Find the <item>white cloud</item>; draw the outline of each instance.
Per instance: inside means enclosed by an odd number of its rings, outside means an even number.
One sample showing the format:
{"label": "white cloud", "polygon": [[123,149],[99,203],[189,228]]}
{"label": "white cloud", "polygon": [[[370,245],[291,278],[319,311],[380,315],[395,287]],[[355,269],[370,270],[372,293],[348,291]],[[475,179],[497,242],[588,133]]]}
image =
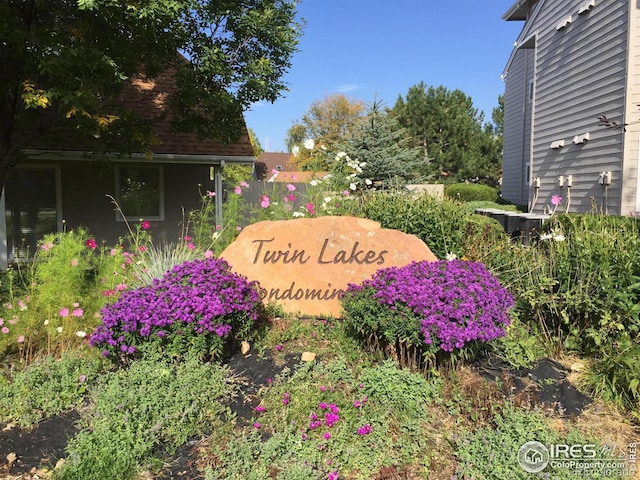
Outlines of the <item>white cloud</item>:
{"label": "white cloud", "polygon": [[360,85],[351,83],[352,84],[343,84],[336,87],[336,91],[337,91],[341,93],[345,93],[357,90],[358,90],[362,87]]}

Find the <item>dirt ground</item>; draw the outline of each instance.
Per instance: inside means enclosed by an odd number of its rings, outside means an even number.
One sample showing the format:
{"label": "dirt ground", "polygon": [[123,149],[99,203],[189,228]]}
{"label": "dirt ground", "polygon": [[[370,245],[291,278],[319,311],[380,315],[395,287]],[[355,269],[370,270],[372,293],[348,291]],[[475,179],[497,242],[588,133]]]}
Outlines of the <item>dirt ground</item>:
{"label": "dirt ground", "polygon": [[[0,431],[0,479],[33,480],[44,478],[46,469],[52,469],[59,458],[64,457],[64,450],[68,441],[77,431],[75,423],[79,415],[75,412],[70,412],[44,421],[31,431],[13,428]],[[494,359],[487,358],[475,363],[473,367],[476,372],[491,381],[508,378],[512,396],[527,390],[535,404],[553,408],[559,417],[578,415],[593,402],[590,398],[577,390],[567,379],[568,371],[561,364],[544,358],[533,369],[514,372],[506,370],[504,365]],[[258,402],[255,395],[260,387],[265,385],[267,378],[276,376],[286,366],[292,367],[301,360],[295,355],[286,356],[286,364],[277,364],[268,356],[261,358],[256,355],[244,356],[238,353],[229,359],[229,368],[239,377],[242,393],[234,399],[231,408],[236,413],[238,425],[248,424],[253,414],[253,408]],[[174,456],[166,461],[165,468],[152,478],[191,480],[203,478],[196,467],[201,439],[195,439],[179,449]]]}

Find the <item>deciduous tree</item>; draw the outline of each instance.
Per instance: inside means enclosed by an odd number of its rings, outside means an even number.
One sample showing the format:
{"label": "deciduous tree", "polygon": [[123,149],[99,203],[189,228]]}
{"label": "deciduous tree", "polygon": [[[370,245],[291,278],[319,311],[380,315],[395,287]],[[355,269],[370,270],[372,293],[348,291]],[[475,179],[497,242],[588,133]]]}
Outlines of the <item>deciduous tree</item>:
{"label": "deciduous tree", "polygon": [[304,141],[312,141],[316,147],[329,151],[334,151],[336,145],[350,135],[358,121],[365,111],[365,106],[362,101],[347,97],[341,93],[326,96],[323,100],[314,101],[300,121],[296,121],[288,131],[287,143],[289,150],[295,153],[298,164],[304,169],[308,168],[313,164],[315,168],[326,168],[328,165],[317,165],[315,161],[311,159],[310,153],[313,149],[305,148]]}
{"label": "deciduous tree", "polygon": [[141,72],[152,78],[164,71],[174,68],[177,90],[167,102],[174,128],[227,142],[235,140],[241,132],[243,109],[258,100],[274,101],[286,87],[281,77],[288,68],[302,29],[296,18],[296,2],[292,0],[255,0],[248,2],[225,0],[155,0],[114,2],[103,0],[0,0],[0,189],[3,185],[7,169],[18,162],[21,151],[42,136],[64,132],[91,146],[92,150],[116,152],[138,151],[150,142],[149,131],[135,115],[120,108],[115,100],[125,81],[133,75]]}

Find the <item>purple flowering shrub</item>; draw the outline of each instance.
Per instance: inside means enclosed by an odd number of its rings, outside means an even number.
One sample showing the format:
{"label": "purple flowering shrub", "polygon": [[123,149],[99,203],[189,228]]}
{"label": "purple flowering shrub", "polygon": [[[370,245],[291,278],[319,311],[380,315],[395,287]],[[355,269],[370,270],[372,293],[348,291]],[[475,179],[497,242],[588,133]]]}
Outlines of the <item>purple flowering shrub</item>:
{"label": "purple flowering shrub", "polygon": [[455,260],[449,261],[443,260],[434,262],[414,262],[406,266],[381,269],[371,278],[358,285],[350,284],[343,298],[343,317],[349,329],[363,340],[368,347],[381,353],[396,352],[396,356],[408,355],[408,351],[420,352],[423,357],[435,356],[444,352],[465,357],[482,343],[505,335],[505,329],[509,324],[508,310],[514,303],[512,296],[486,268],[482,263]]}
{"label": "purple flowering shrub", "polygon": [[144,355],[148,349],[176,357],[183,357],[187,352],[204,357],[220,358],[225,350],[235,339],[242,338],[252,329],[262,305],[256,284],[239,275],[232,273],[229,265],[224,259],[210,258],[209,259],[188,261],[176,266],[148,286],[126,291],[114,303],[106,305],[102,310],[102,323],[90,337],[90,345],[103,349],[103,355],[118,358],[124,361]]}

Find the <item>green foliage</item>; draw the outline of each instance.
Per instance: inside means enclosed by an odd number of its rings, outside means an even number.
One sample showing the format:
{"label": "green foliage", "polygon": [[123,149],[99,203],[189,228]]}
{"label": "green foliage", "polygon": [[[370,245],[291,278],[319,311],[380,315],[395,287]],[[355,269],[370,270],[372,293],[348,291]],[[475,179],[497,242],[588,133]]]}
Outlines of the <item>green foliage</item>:
{"label": "green foliage", "polygon": [[168,271],[172,268],[185,262],[197,259],[203,257],[203,252],[189,241],[185,240],[176,243],[166,243],[159,246],[150,243],[142,254],[139,254],[140,260],[136,261],[133,266],[135,271],[134,275],[136,279],[132,286],[136,287],[152,285],[154,279],[159,279]]}
{"label": "green foliage", "polygon": [[493,128],[483,128],[483,114],[473,107],[472,99],[459,90],[449,90],[443,86],[433,87],[420,83],[409,88],[405,98],[399,97],[392,111],[397,117],[402,127],[406,128],[410,139],[423,149],[423,157],[428,160],[425,164],[423,173],[433,180],[442,181],[477,181],[497,186],[501,161],[500,149]]}
{"label": "green foliage", "polygon": [[80,407],[83,402],[87,388],[95,384],[99,376],[108,365],[93,352],[86,350],[71,350],[64,353],[59,360],[49,356],[35,360],[22,369],[10,372],[7,377],[0,376],[0,422],[13,423],[27,429],[41,420],[49,418],[63,412]]}
{"label": "green foliage", "polygon": [[517,205],[506,203],[502,203],[491,201],[470,201],[468,202],[464,202],[463,206],[468,213],[474,213],[478,209],[490,209],[490,208],[508,211],[517,212],[522,211]]}
{"label": "green foliage", "polygon": [[[177,131],[187,131],[226,142],[237,140],[243,129],[242,110],[260,100],[274,102],[287,87],[282,78],[287,70],[301,34],[301,26],[296,20],[296,3],[285,0],[261,0],[253,2],[194,2],[186,0],[112,3],[84,0],[57,4],[36,1],[28,9],[16,8],[11,1],[0,4],[0,29],[3,33],[3,47],[0,53],[0,63],[5,66],[0,75],[0,97],[18,99],[2,112],[3,121],[0,125],[0,179],[2,186],[7,165],[18,160],[16,153],[35,138],[34,132],[50,133],[50,140],[60,141],[60,131],[70,141],[80,141],[94,152],[145,152],[153,145],[154,138],[147,122],[140,122],[140,112],[129,111],[116,101],[125,81],[138,73],[154,78],[170,69],[175,70],[176,90],[157,117],[168,115]],[[52,22],[56,25],[57,35],[51,36]]]}
{"label": "green foliage", "polygon": [[241,435],[234,435],[224,441],[225,448],[222,452],[216,443],[207,454],[214,456],[212,465],[205,474],[205,478],[245,478],[258,479],[272,477],[282,479],[327,478],[330,472],[338,472],[341,478],[368,479],[385,466],[411,466],[417,470],[426,471],[429,452],[425,436],[430,419],[426,412],[427,405],[438,392],[440,382],[426,380],[420,375],[401,370],[389,362],[355,371],[342,360],[319,364],[301,364],[292,372],[285,372],[259,392],[261,411],[256,411],[254,432]]}
{"label": "green foliage", "polygon": [[465,202],[481,201],[490,202],[495,202],[499,199],[498,192],[495,188],[485,185],[470,183],[456,183],[456,184],[445,185],[445,195],[450,198]]}
{"label": "green foliage", "polygon": [[[347,156],[359,163],[351,178],[366,189],[396,188],[404,186],[407,182],[418,179],[420,166],[423,161],[420,148],[413,145],[406,138],[404,130],[400,128],[396,119],[391,115],[382,111],[380,103],[375,102],[364,117],[357,122],[350,136],[346,138],[340,143],[338,148],[346,152]],[[335,173],[337,161],[331,164],[331,172]]]}
{"label": "green foliage", "polygon": [[613,341],[607,341],[601,344],[598,353],[591,362],[582,381],[584,387],[592,392],[595,396],[613,404],[622,409],[629,409],[636,418],[636,420],[640,420],[637,408],[640,403],[640,345],[637,339],[634,341],[624,335]]}
{"label": "green foliage", "polygon": [[[563,437],[548,426],[543,415],[537,411],[527,411],[506,405],[503,412],[495,414],[492,420],[495,426],[484,426],[456,438],[455,454],[459,461],[457,474],[462,478],[480,478],[488,480],[519,479],[526,480],[532,478],[532,474],[528,473],[519,466],[517,456],[520,446],[529,441],[537,441],[545,445],[554,443],[581,444],[596,443],[571,432]],[[574,469],[549,466],[543,472],[544,478],[551,478],[560,480],[581,478]],[[593,469],[594,478],[607,478],[598,474],[597,469]]]}
{"label": "green foliage", "polygon": [[131,276],[131,257],[119,247],[111,249],[98,246],[85,230],[46,235],[40,243],[33,262],[15,274],[23,278],[10,282],[21,283],[24,288],[10,289],[0,310],[0,322],[2,329],[0,336],[0,357],[15,354],[27,360],[42,353],[57,354],[82,342],[84,338],[99,322],[96,316],[104,305],[108,295],[117,295],[119,291],[126,288]]}
{"label": "green foliage", "polygon": [[83,429],[68,443],[66,460],[61,471],[56,472],[55,479],[118,480],[137,477],[138,472],[152,457],[157,447],[170,454],[193,436],[206,434],[224,418],[231,419],[230,411],[224,405],[232,393],[228,372],[223,367],[202,364],[194,357],[177,365],[159,356],[132,363],[130,368],[109,373],[102,377],[100,383],[91,393],[92,408],[83,415]]}

